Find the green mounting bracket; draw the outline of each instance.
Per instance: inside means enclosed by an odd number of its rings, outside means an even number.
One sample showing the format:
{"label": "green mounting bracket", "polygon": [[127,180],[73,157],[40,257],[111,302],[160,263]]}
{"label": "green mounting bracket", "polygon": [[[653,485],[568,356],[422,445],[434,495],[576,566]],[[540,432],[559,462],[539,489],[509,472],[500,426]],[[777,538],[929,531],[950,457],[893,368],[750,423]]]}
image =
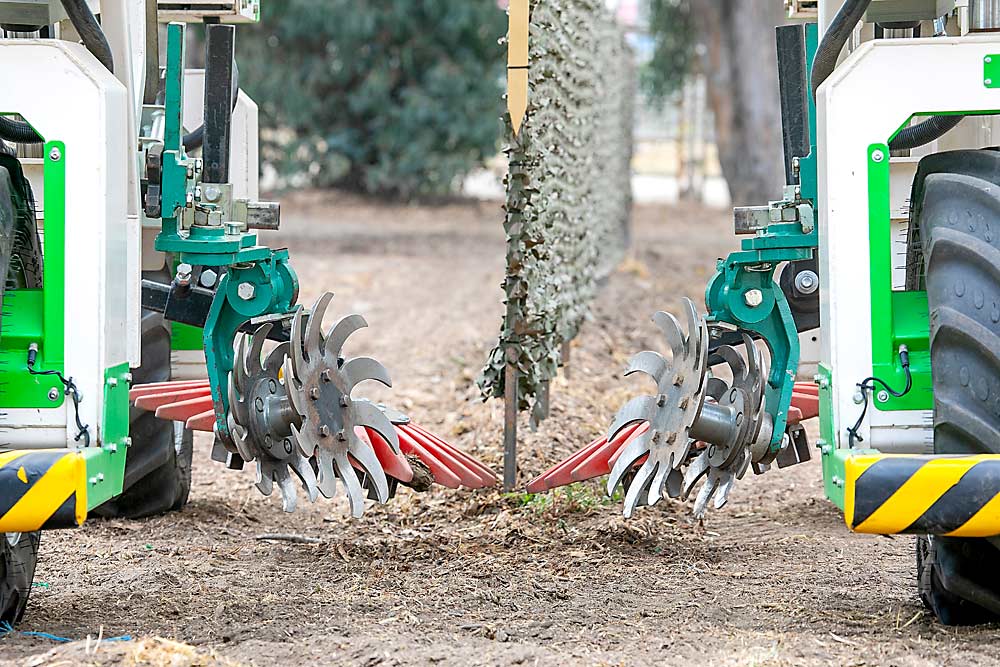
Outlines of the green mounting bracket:
{"label": "green mounting bracket", "polygon": [[[55,408],[63,405],[65,399],[62,383],[53,376],[30,375],[26,366],[28,345],[34,343],[39,346],[36,368],[64,372],[65,250],[65,227],[66,147],[61,141],[49,141],[44,146],[44,199],[45,203],[43,285],[42,289],[13,289],[6,291],[3,297],[4,316],[0,333],[0,387],[3,391],[2,408]],[[0,164],[20,174],[20,164],[11,157],[12,164],[3,164],[4,156],[0,156]]]}
{"label": "green mounting bracket", "polygon": [[928,410],[933,408],[933,400],[929,343],[929,318],[926,291],[893,291],[892,286],[893,257],[890,204],[890,156],[887,144],[877,143],[868,147],[868,182],[872,355],[873,376],[881,378],[895,388],[902,388],[905,384],[905,372],[899,363],[898,348],[904,343],[909,348],[910,368],[913,381],[912,389],[901,398],[876,392],[872,402],[878,410]]}
{"label": "green mounting bracket", "polygon": [[987,54],[983,60],[983,83],[986,88],[1000,88],[1000,54]]}

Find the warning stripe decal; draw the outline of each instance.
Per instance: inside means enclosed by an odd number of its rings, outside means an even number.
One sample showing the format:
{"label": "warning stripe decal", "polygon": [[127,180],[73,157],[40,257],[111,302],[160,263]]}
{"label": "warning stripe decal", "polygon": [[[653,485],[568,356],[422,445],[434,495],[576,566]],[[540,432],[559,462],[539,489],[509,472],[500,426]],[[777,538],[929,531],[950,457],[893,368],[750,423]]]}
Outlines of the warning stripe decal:
{"label": "warning stripe decal", "polygon": [[73,527],[81,525],[86,517],[86,462],[80,453],[64,449],[54,450],[22,451],[0,453],[0,532],[28,532],[42,528]]}
{"label": "warning stripe decal", "polygon": [[1000,456],[992,455],[966,456],[927,456],[859,455],[848,458],[845,464],[846,481],[845,520],[853,531],[878,534],[919,533],[971,537],[1000,535]]}

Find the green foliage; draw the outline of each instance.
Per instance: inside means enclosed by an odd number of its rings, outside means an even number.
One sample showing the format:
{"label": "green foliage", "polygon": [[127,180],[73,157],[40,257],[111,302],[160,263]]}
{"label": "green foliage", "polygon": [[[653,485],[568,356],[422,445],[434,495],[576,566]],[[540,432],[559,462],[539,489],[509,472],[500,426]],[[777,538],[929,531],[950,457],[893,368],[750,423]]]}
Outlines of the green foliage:
{"label": "green foliage", "polygon": [[343,187],[400,196],[450,193],[457,179],[497,151],[501,127],[497,121],[501,106],[505,54],[497,39],[505,33],[506,19],[493,0],[286,0],[262,3],[261,25],[241,31],[237,44],[243,86],[260,105],[262,132],[262,160],[275,166],[290,184]]}
{"label": "green foliage", "polygon": [[649,0],[650,18],[650,29],[654,42],[654,48],[652,58],[644,67],[641,73],[641,82],[644,90],[651,100],[662,103],[680,90],[691,69],[696,53],[696,44],[695,29],[689,0]]}
{"label": "green foliage", "polygon": [[561,345],[575,337],[587,313],[599,279],[610,271],[623,252],[631,208],[630,171],[635,88],[633,58],[620,27],[600,0],[532,0],[529,52],[529,94],[527,114],[519,136],[514,136],[507,118],[509,170],[506,180],[507,275],[504,284],[506,313],[497,346],[493,349],[478,383],[485,398],[503,396],[507,350],[514,354],[518,375],[518,409],[533,408],[536,421],[544,417],[544,407],[537,399],[561,363]]}

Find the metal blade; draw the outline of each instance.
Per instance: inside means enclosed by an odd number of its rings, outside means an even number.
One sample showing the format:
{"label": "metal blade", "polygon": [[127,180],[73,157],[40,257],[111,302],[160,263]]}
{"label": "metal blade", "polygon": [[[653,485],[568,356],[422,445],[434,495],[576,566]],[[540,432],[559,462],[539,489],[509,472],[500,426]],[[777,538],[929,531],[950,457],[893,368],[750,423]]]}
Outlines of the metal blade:
{"label": "metal blade", "polygon": [[641,372],[650,376],[659,386],[665,376],[669,370],[669,365],[662,355],[654,351],[643,351],[632,357],[625,375],[628,376],[636,372]]}
{"label": "metal blade", "polygon": [[662,499],[662,495],[664,484],[668,477],[673,472],[680,474],[676,469],[669,466],[660,466],[651,482],[647,499],[646,504],[652,506]]}
{"label": "metal blade", "polygon": [[669,471],[666,482],[666,488],[669,498],[680,498],[682,491],[684,475],[678,468],[670,468]]}
{"label": "metal blade", "polygon": [[[248,423],[250,418],[249,413],[249,406],[240,394],[238,390],[235,382],[230,382],[228,388],[231,416],[239,425],[244,425]],[[242,363],[241,359],[237,358],[236,363],[237,366]]]}
{"label": "metal blade", "polygon": [[632,468],[636,460],[649,451],[652,430],[648,430],[641,435],[633,440],[622,450],[610,472],[607,484],[607,492],[609,496],[613,495],[616,488],[618,487],[627,471]]}
{"label": "metal blade", "polygon": [[722,345],[715,352],[726,361],[732,370],[734,378],[734,383],[744,381],[747,376],[747,366],[743,357],[732,347],[727,345]]}
{"label": "metal blade", "polygon": [[714,477],[710,476],[702,487],[694,505],[693,514],[695,518],[700,519],[703,517],[708,504],[719,483]]}
{"label": "metal blade", "polygon": [[242,394],[248,390],[248,379],[247,372],[245,367],[247,334],[241,334],[239,340],[234,360],[233,375],[233,380],[238,390]]}
{"label": "metal blade", "polygon": [[[688,325],[688,352],[694,354],[696,359],[700,359],[703,349],[702,330],[701,321],[694,303],[691,299],[686,297],[682,299],[687,317]],[[699,364],[695,369],[701,369]]]}
{"label": "metal blade", "polygon": [[639,469],[630,484],[624,500],[623,516],[627,519],[631,517],[640,499],[648,496],[650,492],[649,487],[657,467],[656,463],[648,459]]}
{"label": "metal blade", "polygon": [[609,441],[613,440],[619,431],[627,425],[637,421],[651,421],[654,416],[657,405],[657,396],[643,395],[631,399],[619,410],[609,428],[607,437]]}
{"label": "metal blade", "polygon": [[311,312],[306,332],[305,345],[307,354],[311,361],[315,361],[318,356],[323,354],[322,327],[322,322],[328,307],[333,297],[333,293],[327,291],[316,302]]}
{"label": "metal blade", "polygon": [[357,314],[353,314],[344,317],[335,324],[327,335],[325,343],[325,353],[329,358],[334,359],[342,355],[342,349],[345,342],[352,334],[361,329],[365,328],[369,325],[363,316]]}
{"label": "metal blade", "polygon": [[352,408],[355,414],[355,425],[360,426],[366,426],[376,431],[391,447],[394,452],[399,453],[400,449],[398,435],[392,423],[378,407],[367,401],[352,401]]}
{"label": "metal blade", "polygon": [[706,386],[706,395],[712,397],[717,403],[729,390],[729,385],[722,379],[714,377],[710,377],[707,381]]}
{"label": "metal blade", "polygon": [[682,489],[680,497],[685,500],[688,498],[696,483],[704,476],[708,473],[710,466],[707,448],[693,460],[685,472],[683,480]]}
{"label": "metal blade", "polygon": [[284,382],[286,388],[286,392],[294,409],[301,417],[305,416],[303,401],[299,388],[293,376],[292,364],[290,356],[284,360],[283,368]]}
{"label": "metal blade", "polygon": [[300,306],[294,315],[292,323],[292,329],[290,341],[291,345],[291,353],[292,368],[295,380],[300,382],[306,369],[306,361],[303,355],[303,310]]}
{"label": "metal blade", "polygon": [[727,503],[729,495],[735,483],[735,478],[731,472],[721,472],[720,475],[721,480],[715,494],[715,500],[714,507],[719,510]]}
{"label": "metal blade", "polygon": [[284,512],[289,513],[294,512],[297,505],[297,494],[294,481],[289,473],[286,465],[283,462],[279,467],[275,466],[274,476],[282,497],[282,508]]}
{"label": "metal blade", "polygon": [[334,458],[337,472],[346,489],[346,493],[353,518],[359,518],[363,515],[364,509],[365,492],[352,465],[350,463],[346,453],[342,452],[338,452]]}
{"label": "metal blade", "polygon": [[316,475],[308,459],[298,455],[293,454],[288,463],[291,468],[296,474],[301,481],[307,493],[310,502],[315,502],[319,494]]}
{"label": "metal blade", "polygon": [[273,483],[270,475],[264,473],[262,461],[258,460],[256,467],[256,486],[261,493],[266,496],[270,496],[273,489]]}
{"label": "metal blade", "polygon": [[264,362],[263,367],[264,371],[271,375],[277,376],[280,370],[283,366],[291,345],[287,342],[282,342],[275,347],[267,356]]}
{"label": "metal blade", "polygon": [[679,323],[673,315],[662,311],[659,311],[653,315],[653,322],[658,326],[665,337],[672,351],[675,367],[683,359],[687,357],[687,346],[682,333]]}
{"label": "metal blade", "polygon": [[316,450],[315,459],[318,469],[318,477],[317,482],[320,493],[327,498],[333,498],[336,494],[336,481],[337,477],[334,467],[334,462],[332,453],[324,449]]}
{"label": "metal blade", "polygon": [[368,357],[357,357],[346,362],[341,370],[347,384],[344,390],[348,395],[360,382],[368,380],[375,380],[388,387],[392,386],[391,378],[384,366],[375,360]]}
{"label": "metal blade", "polygon": [[378,502],[383,503],[387,502],[389,498],[388,482],[383,469],[371,447],[360,439],[354,432],[348,436],[348,451],[366,473],[375,490]]}
{"label": "metal blade", "polygon": [[263,372],[263,367],[261,363],[261,359],[263,347],[267,339],[267,335],[273,326],[269,323],[265,323],[258,328],[252,335],[247,359],[246,369],[249,374],[254,375]]}
{"label": "metal blade", "polygon": [[292,435],[298,445],[299,449],[306,458],[313,456],[319,445],[317,440],[310,431],[310,428],[304,428],[300,432],[293,423],[290,427]]}

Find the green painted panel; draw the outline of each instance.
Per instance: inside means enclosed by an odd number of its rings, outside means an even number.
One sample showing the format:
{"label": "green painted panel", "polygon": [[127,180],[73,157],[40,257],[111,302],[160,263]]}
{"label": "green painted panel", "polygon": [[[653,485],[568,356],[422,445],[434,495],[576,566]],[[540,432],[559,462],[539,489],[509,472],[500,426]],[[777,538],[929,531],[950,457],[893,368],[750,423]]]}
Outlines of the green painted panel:
{"label": "green painted panel", "polygon": [[203,329],[189,325],[177,323],[171,323],[172,334],[171,339],[171,346],[173,350],[182,351],[202,351],[204,348],[204,336]]}
{"label": "green painted panel", "polygon": [[[99,450],[103,455],[88,458],[88,487],[87,500],[89,510],[122,493],[126,456],[129,442],[129,384],[131,377],[128,362],[110,368],[105,370],[104,393],[104,403],[101,428],[101,440]],[[87,452],[98,447],[91,447],[83,451]]]}
{"label": "green painted panel", "polygon": [[1000,54],[989,54],[984,57],[983,64],[983,83],[986,88],[1000,88]]}
{"label": "green painted panel", "polygon": [[43,285],[41,290],[8,290],[3,297],[3,329],[0,335],[0,384],[4,389],[1,408],[52,408],[61,406],[64,400],[62,383],[54,376],[29,375],[26,364],[28,345],[37,343],[39,348],[35,369],[64,371],[65,241],[65,177],[66,147],[62,142],[50,141],[44,146],[44,199],[45,203]]}
{"label": "green painted panel", "polygon": [[898,354],[899,346],[906,343],[910,351],[911,372],[914,387],[903,397],[886,396],[887,400],[880,400],[878,391],[874,392],[873,403],[879,410],[927,410],[933,408],[933,402],[929,353],[929,325],[926,293],[892,291],[892,272],[893,256],[890,215],[890,194],[889,153],[887,144],[872,144],[868,149],[868,187],[872,352],[872,375],[883,380],[897,391],[905,387],[905,374],[899,362]]}

